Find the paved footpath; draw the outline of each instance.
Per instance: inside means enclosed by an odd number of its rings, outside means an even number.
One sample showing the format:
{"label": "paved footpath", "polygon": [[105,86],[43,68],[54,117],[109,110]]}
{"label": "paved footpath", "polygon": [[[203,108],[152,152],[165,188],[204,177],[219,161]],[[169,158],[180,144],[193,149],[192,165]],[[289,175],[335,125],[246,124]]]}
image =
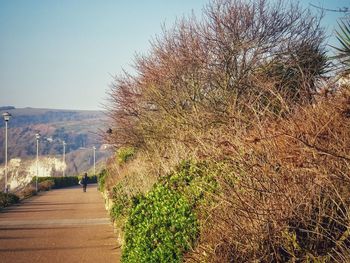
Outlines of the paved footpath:
{"label": "paved footpath", "polygon": [[88,185],[87,192],[83,193],[82,188],[78,186],[41,193],[37,196],[27,199],[20,204],[11,207],[0,212],[0,263],[58,262],[71,263],[77,262],[81,263],[90,262],[99,263],[120,262],[120,250],[117,246],[117,242],[114,234],[112,225],[104,208],[103,200],[100,194],[97,190],[97,184],[92,185]]}

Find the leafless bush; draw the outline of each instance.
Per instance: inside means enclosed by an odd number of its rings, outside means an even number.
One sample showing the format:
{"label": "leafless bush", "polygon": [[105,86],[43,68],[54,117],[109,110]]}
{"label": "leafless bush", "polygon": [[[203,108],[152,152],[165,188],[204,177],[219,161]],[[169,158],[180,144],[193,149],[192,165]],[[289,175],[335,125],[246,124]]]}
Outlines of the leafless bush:
{"label": "leafless bush", "polygon": [[[254,1],[213,1],[206,9],[204,20],[199,22],[195,17],[181,20],[171,30],[164,30],[164,34],[153,42],[151,54],[137,57],[135,67],[138,73],[134,76],[126,74],[115,79],[110,92],[109,114],[112,120],[112,134],[108,136],[108,141],[118,146],[123,145],[146,146],[150,143],[156,143],[173,139],[184,141],[191,141],[187,134],[177,132],[194,129],[204,133],[208,128],[225,125],[243,113],[247,116],[251,115],[252,103],[255,109],[265,108],[268,103],[277,113],[287,111],[297,103],[310,102],[315,91],[314,80],[323,73],[325,66],[322,43],[323,32],[319,24],[320,18],[303,9],[297,4],[287,1],[280,1],[272,4],[264,0]],[[263,89],[259,80],[268,78],[273,89]],[[283,98],[287,105],[274,105]]]}

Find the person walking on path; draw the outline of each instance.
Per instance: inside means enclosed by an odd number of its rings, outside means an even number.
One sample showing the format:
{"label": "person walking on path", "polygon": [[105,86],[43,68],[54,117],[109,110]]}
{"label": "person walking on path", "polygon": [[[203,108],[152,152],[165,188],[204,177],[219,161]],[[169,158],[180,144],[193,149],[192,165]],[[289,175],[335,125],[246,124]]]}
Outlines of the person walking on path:
{"label": "person walking on path", "polygon": [[87,173],[84,173],[84,175],[82,179],[83,191],[84,192],[86,192],[87,185],[88,181],[88,178]]}

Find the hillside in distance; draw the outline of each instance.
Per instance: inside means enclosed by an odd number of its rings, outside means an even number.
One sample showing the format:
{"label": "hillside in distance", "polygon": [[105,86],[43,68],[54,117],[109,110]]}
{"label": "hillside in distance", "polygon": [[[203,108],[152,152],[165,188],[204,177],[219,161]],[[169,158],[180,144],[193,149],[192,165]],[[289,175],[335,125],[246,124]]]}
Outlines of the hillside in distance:
{"label": "hillside in distance", "polygon": [[[76,174],[89,169],[93,164],[93,146],[97,147],[96,154],[96,162],[105,159],[109,156],[110,152],[103,147],[99,134],[105,129],[106,117],[104,113],[99,111],[71,110],[44,109],[30,108],[15,108],[10,106],[8,107],[0,107],[0,113],[9,112],[12,116],[8,124],[8,160],[15,158],[25,159],[34,159],[36,156],[36,139],[35,134],[39,132],[41,136],[39,148],[39,156],[62,158],[63,150],[63,141],[66,141],[66,174]],[[1,117],[0,126],[0,164],[4,164],[4,156],[5,122]]]}

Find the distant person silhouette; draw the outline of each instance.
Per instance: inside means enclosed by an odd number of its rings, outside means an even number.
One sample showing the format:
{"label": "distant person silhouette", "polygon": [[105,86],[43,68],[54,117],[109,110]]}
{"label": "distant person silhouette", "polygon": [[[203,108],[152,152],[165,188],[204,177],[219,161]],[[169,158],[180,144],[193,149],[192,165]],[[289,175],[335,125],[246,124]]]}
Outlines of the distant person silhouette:
{"label": "distant person silhouette", "polygon": [[83,191],[84,192],[86,192],[87,185],[88,181],[88,178],[87,173],[84,173],[84,175],[82,179]]}

